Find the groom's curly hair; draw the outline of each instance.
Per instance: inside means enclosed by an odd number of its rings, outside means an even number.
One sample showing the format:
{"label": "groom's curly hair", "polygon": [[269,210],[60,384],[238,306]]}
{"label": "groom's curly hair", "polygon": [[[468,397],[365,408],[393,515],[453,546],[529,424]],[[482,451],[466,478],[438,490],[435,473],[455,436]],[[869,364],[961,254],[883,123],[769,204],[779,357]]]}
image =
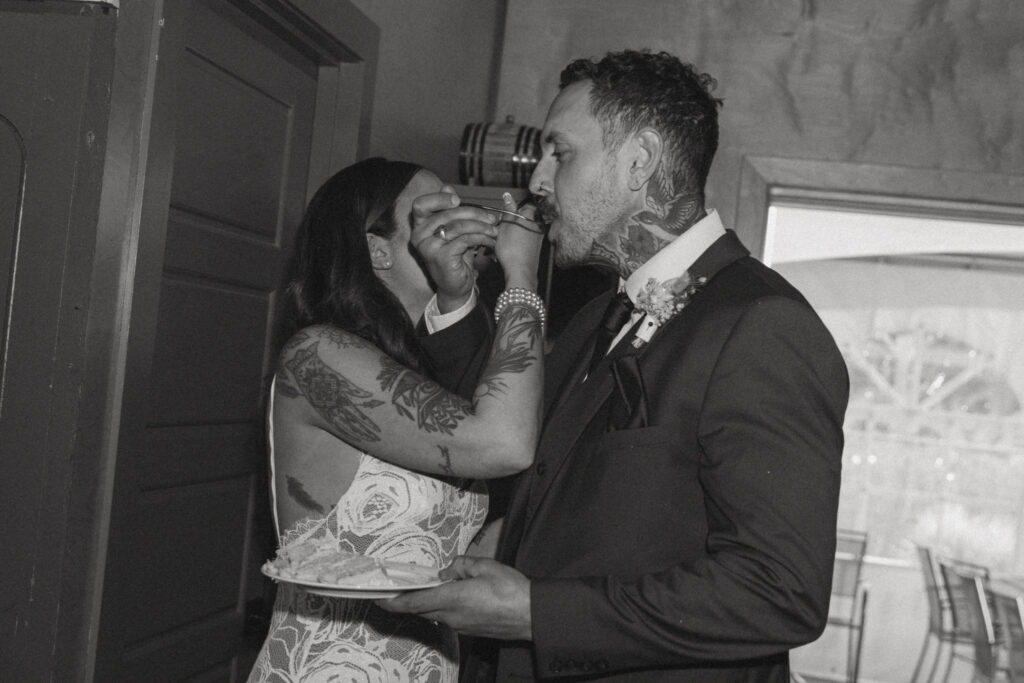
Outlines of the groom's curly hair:
{"label": "groom's curly hair", "polygon": [[711,95],[717,84],[714,78],[666,52],[658,52],[625,50],[608,54],[598,61],[591,59],[576,59],[560,73],[560,90],[579,81],[590,81],[591,112],[602,123],[604,146],[609,150],[617,148],[629,134],[649,126],[661,133],[665,143],[666,167],[670,169],[676,191],[702,193],[718,144],[718,110],[723,101]]}

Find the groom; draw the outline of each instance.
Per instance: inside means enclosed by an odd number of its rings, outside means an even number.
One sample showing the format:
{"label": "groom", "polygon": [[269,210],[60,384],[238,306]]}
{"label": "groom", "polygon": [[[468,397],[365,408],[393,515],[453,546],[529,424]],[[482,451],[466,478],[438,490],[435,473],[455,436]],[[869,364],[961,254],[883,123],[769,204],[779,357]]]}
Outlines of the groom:
{"label": "groom", "polygon": [[[624,297],[611,290],[584,307],[557,341],[547,361],[546,423],[533,467],[520,476],[509,508],[497,561],[460,557],[442,576],[461,580],[380,603],[385,607],[448,623],[463,634],[499,639],[498,681],[562,678],[608,681],[788,681],[788,649],[815,640],[826,623],[832,572],[848,377],[834,340],[804,298],[778,274],[757,262],[704,202],[704,184],[718,143],[717,100],[710,93],[715,81],[667,54],[627,51],[569,64],[544,124],[542,156],[529,186],[541,198],[558,266],[598,264],[618,272]],[[616,321],[601,322],[615,308],[624,309]]]}

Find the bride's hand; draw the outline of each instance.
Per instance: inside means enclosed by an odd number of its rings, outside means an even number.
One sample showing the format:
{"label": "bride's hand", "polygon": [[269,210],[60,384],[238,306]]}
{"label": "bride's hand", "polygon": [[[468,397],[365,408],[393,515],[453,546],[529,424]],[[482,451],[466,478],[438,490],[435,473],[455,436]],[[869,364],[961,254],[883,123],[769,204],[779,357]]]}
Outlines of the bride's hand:
{"label": "bride's hand", "polygon": [[522,218],[500,214],[501,220],[498,225],[498,235],[495,248],[495,253],[506,275],[507,286],[516,286],[536,290],[537,282],[539,258],[544,239],[544,231],[535,219],[536,209],[530,204],[518,209],[510,193],[504,193],[503,198],[504,210],[523,216]]}
{"label": "bride's hand", "polygon": [[476,272],[473,266],[473,258],[479,248],[493,247],[495,242],[497,214],[470,205],[462,206],[459,198],[448,185],[439,192],[418,197],[413,201],[411,243],[420,254],[435,285],[441,313],[453,310],[466,300],[475,286]]}

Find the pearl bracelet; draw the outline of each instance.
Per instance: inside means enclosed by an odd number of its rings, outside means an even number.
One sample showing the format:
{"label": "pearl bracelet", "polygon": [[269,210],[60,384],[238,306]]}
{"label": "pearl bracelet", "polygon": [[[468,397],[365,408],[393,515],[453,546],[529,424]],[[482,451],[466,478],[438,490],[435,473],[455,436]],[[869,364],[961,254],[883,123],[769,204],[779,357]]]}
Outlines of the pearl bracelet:
{"label": "pearl bracelet", "polygon": [[497,298],[494,310],[494,317],[496,322],[500,322],[503,313],[512,305],[521,305],[532,309],[539,318],[542,326],[546,323],[547,312],[543,300],[537,293],[527,289],[517,287],[505,289]]}

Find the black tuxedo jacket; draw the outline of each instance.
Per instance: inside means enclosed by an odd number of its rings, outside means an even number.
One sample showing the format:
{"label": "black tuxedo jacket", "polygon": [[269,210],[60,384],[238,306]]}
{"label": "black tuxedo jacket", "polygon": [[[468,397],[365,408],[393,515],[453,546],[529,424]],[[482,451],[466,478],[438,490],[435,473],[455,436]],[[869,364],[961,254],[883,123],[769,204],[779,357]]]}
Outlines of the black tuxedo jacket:
{"label": "black tuxedo jacket", "polygon": [[780,276],[751,257],[730,230],[690,267],[691,276],[708,278],[686,308],[659,329],[649,343],[638,348],[624,339],[583,383],[580,379],[609,291],[578,312],[546,361],[546,420],[534,466],[520,476],[506,519],[499,556],[531,578],[532,643],[502,643],[497,680],[508,681],[569,677],[573,680],[672,681],[788,681],[788,649],[817,639],[826,622],[834,557],[844,413],[848,396],[847,368],[831,336],[804,298]]}
{"label": "black tuxedo jacket", "polygon": [[[428,374],[447,390],[471,400],[479,378],[491,353],[487,341],[494,330],[489,311],[480,303],[458,324],[430,334],[422,319],[416,325],[416,339],[428,367]],[[466,340],[475,340],[470,344]]]}

